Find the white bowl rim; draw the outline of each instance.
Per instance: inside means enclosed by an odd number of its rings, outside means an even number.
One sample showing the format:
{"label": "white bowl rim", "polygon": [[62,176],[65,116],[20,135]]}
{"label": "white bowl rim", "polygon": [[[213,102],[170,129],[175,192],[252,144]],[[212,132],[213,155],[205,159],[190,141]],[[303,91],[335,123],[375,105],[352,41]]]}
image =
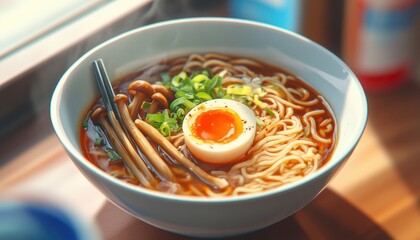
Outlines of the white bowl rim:
{"label": "white bowl rim", "polygon": [[[116,185],[122,188],[152,197],[160,198],[173,201],[185,201],[193,203],[199,203],[214,204],[226,202],[247,201],[271,196],[294,189],[298,188],[333,169],[343,162],[349,156],[360,139],[367,124],[368,110],[366,96],[362,87],[356,76],[346,64],[342,60],[322,46],[299,34],[282,28],[267,24],[248,20],[220,17],[196,17],[171,20],[146,25],[126,32],[112,38],[96,46],[83,55],[75,62],[71,66],[64,74],[59,81],[55,89],[51,100],[50,113],[52,124],[57,136],[63,145],[77,160],[82,165]],[[107,174],[88,161],[71,143],[66,135],[59,116],[60,97],[63,90],[63,86],[71,72],[83,61],[99,49],[103,48],[112,43],[135,33],[164,26],[188,23],[198,23],[201,22],[209,22],[232,23],[259,27],[275,31],[281,32],[293,38],[301,40],[322,51],[342,66],[348,73],[351,81],[355,83],[360,96],[362,98],[363,106],[359,106],[362,117],[362,123],[358,129],[354,139],[348,143],[346,149],[341,156],[334,156],[338,159],[333,163],[328,163],[313,173],[297,181],[282,186],[257,193],[235,196],[205,197],[189,196],[170,194],[148,189],[124,182]],[[338,140],[336,144],[340,144]]]}

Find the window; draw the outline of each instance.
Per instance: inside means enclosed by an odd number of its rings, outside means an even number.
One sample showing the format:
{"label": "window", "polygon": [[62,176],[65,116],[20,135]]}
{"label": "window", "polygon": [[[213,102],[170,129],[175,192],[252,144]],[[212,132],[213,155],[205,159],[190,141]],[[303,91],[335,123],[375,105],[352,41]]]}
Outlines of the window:
{"label": "window", "polygon": [[61,1],[41,0],[35,1],[15,0],[13,1],[5,1],[1,3],[0,14],[0,22],[2,22],[2,37],[0,40],[0,56],[4,57],[9,54],[13,54],[13,52],[38,38],[70,21],[83,13],[92,9],[100,3],[98,0],[75,0]]}
{"label": "window", "polygon": [[71,0],[67,1],[39,0],[10,0],[0,2],[0,23],[2,31],[2,38],[0,42],[0,102],[2,102],[0,109],[0,138],[13,131],[24,123],[33,120],[34,115],[49,115],[48,110],[50,98],[57,82],[68,67],[81,55],[96,45],[118,34],[145,24],[148,10],[151,4],[151,0],[128,1]]}
{"label": "window", "polygon": [[[6,0],[0,2],[0,29],[2,29],[2,38],[0,42],[0,151],[3,153],[0,158],[0,166],[29,147],[34,143],[53,133],[49,118],[49,105],[52,93],[58,81],[71,64],[87,51],[104,41],[119,34],[146,24],[163,20],[185,17],[204,16],[226,16],[226,0],[142,0],[134,1],[74,0],[59,1],[51,0]],[[8,36],[3,39],[4,29],[8,29]],[[5,25],[14,25],[15,29]]]}

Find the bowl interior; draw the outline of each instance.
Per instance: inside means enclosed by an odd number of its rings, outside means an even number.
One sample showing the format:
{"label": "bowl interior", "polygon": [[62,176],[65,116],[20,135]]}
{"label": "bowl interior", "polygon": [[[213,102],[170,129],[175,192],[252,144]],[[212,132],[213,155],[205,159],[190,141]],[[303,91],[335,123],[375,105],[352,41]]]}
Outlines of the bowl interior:
{"label": "bowl interior", "polygon": [[82,164],[89,165],[82,155],[79,140],[79,133],[82,121],[82,116],[93,101],[99,95],[92,71],[92,62],[101,57],[104,61],[111,79],[116,79],[134,70],[142,65],[147,65],[163,59],[195,52],[216,52],[251,57],[273,65],[277,65],[299,76],[317,90],[330,104],[338,122],[338,140],[333,156],[330,161],[313,176],[302,180],[307,181],[341,163],[353,149],[360,137],[365,127],[367,115],[367,107],[365,95],[359,83],[354,75],[344,63],[332,54],[312,41],[290,32],[266,25],[251,22],[228,19],[201,18],[171,21],[152,25],[140,28],[119,36],[98,46],[90,51],[77,61],[64,75],[58,84],[52,100],[51,109],[51,114],[53,125],[58,136],[68,152]]}

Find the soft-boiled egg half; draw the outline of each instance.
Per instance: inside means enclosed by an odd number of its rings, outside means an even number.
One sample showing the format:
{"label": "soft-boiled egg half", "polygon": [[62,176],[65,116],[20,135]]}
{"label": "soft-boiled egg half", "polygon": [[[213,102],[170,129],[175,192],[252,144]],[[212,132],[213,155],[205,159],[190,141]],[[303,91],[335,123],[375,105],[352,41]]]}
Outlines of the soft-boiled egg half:
{"label": "soft-boiled egg half", "polygon": [[202,103],[191,110],[185,117],[183,123],[183,129],[185,142],[190,152],[198,159],[204,162],[214,164],[224,164],[238,160],[245,155],[247,151],[251,146],[255,137],[256,125],[256,118],[252,110],[244,104],[233,100],[225,99],[214,99]]}

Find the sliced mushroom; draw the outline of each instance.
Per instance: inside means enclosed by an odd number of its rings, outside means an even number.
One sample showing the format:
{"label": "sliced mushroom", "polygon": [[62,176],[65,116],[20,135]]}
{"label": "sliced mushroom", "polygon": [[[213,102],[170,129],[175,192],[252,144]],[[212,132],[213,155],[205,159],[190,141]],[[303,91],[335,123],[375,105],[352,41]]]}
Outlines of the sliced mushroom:
{"label": "sliced mushroom", "polygon": [[146,138],[135,125],[129,114],[129,112],[126,103],[128,99],[127,95],[121,94],[117,94],[114,98],[115,103],[116,103],[120,113],[125,126],[137,145],[155,169],[158,175],[162,176],[165,179],[169,181],[174,181],[174,176],[170,169],[165,162],[154,149],[153,147]]}
{"label": "sliced mushroom", "polygon": [[162,109],[167,109],[169,105],[168,106],[168,102],[166,98],[163,94],[159,93],[155,93],[150,97],[152,98],[152,102],[149,108],[148,113],[155,113],[159,107],[164,108]]}
{"label": "sliced mushroom", "polygon": [[173,101],[175,97],[173,91],[166,87],[162,85],[158,85],[154,84],[153,86],[152,84],[154,91],[155,89],[155,93],[160,93],[164,95],[168,102],[172,102]]}
{"label": "sliced mushroom", "polygon": [[134,92],[134,97],[128,107],[130,114],[130,115],[133,120],[137,117],[139,113],[139,109],[140,109],[144,101],[152,96],[155,92],[152,86],[149,82],[142,80],[136,80],[131,83],[128,88],[129,92]]}
{"label": "sliced mushroom", "polygon": [[137,151],[128,137],[129,136],[126,136],[122,127],[119,123],[115,115],[114,116],[114,112],[110,111],[107,115],[116,134],[123,145],[131,157],[131,158],[135,163],[143,174],[147,180],[149,180],[150,184],[148,187],[152,186],[155,182],[156,180],[144,161],[142,160]]}
{"label": "sliced mushroom", "polygon": [[176,160],[182,165],[202,180],[207,184],[215,188],[219,189],[223,189],[229,185],[226,179],[216,177],[209,174],[196,165],[175,148],[161,133],[152,126],[145,122],[139,119],[135,119],[135,125],[139,128],[141,132],[149,137],[154,141],[159,144],[159,146],[163,148],[172,158]]}
{"label": "sliced mushroom", "polygon": [[136,164],[136,159],[132,157],[132,156],[127,150],[124,145],[119,138],[118,135],[111,126],[106,119],[106,111],[102,108],[96,108],[91,117],[95,124],[99,124],[104,131],[111,143],[117,152],[122,158],[122,160],[131,172],[141,184],[145,187],[150,187],[155,179],[147,169],[145,170]]}

